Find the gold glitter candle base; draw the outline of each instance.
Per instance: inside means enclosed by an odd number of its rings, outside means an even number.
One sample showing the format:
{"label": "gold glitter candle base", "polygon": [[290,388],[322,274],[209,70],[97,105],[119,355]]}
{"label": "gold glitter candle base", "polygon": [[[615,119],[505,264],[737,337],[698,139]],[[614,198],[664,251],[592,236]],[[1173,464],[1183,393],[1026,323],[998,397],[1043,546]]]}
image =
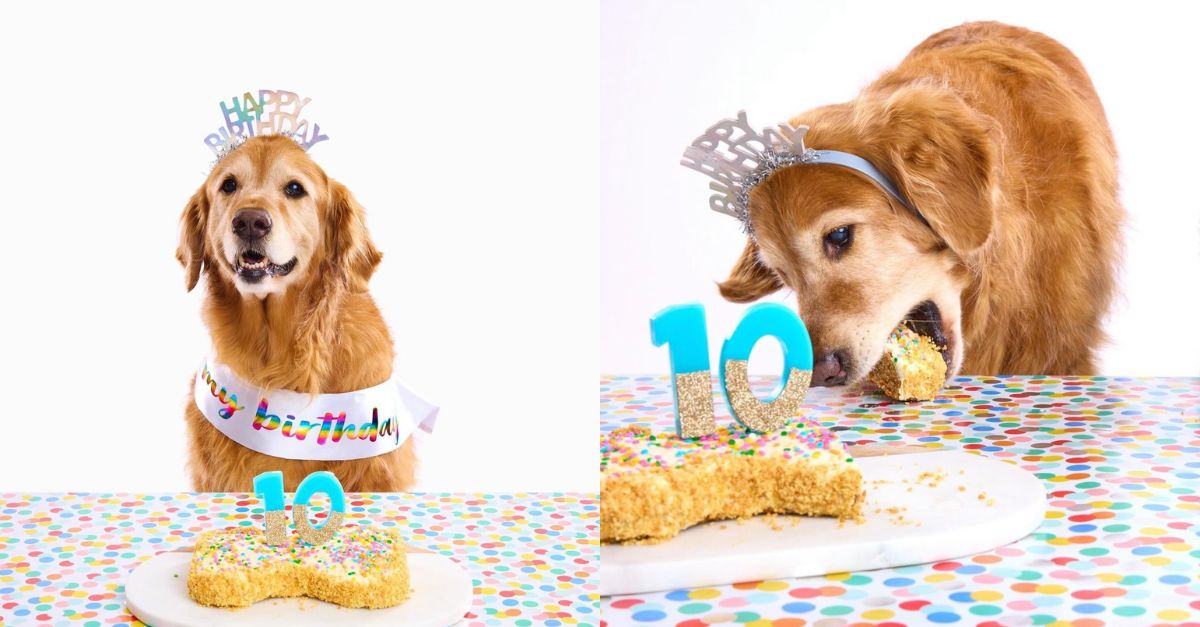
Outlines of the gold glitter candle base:
{"label": "gold glitter candle base", "polygon": [[725,362],[724,382],[727,398],[737,420],[751,430],[762,433],[769,432],[779,428],[790,418],[797,415],[809,389],[812,371],[790,368],[786,386],[772,402],[764,403],[755,396],[749,382],[747,360],[730,360]]}
{"label": "gold glitter candle base", "polygon": [[302,540],[312,545],[321,545],[327,543],[341,527],[345,516],[339,512],[329,512],[326,520],[322,526],[318,528],[313,526],[308,518],[306,505],[293,505],[293,522]]}
{"label": "gold glitter candle base", "polygon": [[677,426],[678,436],[682,438],[694,438],[706,435],[716,430],[713,400],[711,374],[709,370],[699,371],[675,375]]}
{"label": "gold glitter candle base", "polygon": [[265,513],[265,539],[267,544],[275,546],[280,546],[288,544],[288,521],[284,510],[272,510]]}

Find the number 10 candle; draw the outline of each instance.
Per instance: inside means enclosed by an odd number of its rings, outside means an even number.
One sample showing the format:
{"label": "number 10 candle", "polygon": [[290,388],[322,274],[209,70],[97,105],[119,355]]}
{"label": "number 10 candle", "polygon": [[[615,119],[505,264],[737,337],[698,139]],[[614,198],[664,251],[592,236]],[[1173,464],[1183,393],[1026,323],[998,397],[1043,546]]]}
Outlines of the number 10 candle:
{"label": "number 10 candle", "polygon": [[679,437],[690,438],[703,436],[716,430],[715,423],[705,315],[703,306],[699,304],[672,305],[657,313],[651,320],[651,339],[655,346],[668,345],[671,367],[676,419],[676,430]]}
{"label": "number 10 candle", "polygon": [[[721,354],[722,387],[731,412],[738,421],[749,429],[759,432],[768,432],[779,428],[790,418],[797,414],[810,386],[813,363],[811,342],[805,326],[795,311],[776,303],[760,303],[748,309],[730,337],[723,344]],[[766,401],[759,400],[752,391],[748,376],[748,362],[754,345],[761,339],[768,336],[774,337],[782,347],[784,364],[781,382]]]}
{"label": "number 10 candle", "polygon": [[[809,388],[813,364],[811,341],[803,322],[793,310],[776,303],[761,303],[748,309],[730,337],[723,343],[720,358],[722,390],[734,418],[745,427],[756,432],[768,432],[783,426],[789,418],[797,414]],[[706,325],[703,306],[698,304],[668,306],[651,318],[651,340],[657,346],[668,344],[675,404],[677,436],[684,438],[700,437],[716,431],[713,405]],[[768,335],[778,340],[783,350],[784,366],[780,385],[765,402],[755,396],[749,382],[748,361],[755,344]]]}
{"label": "number 10 candle", "polygon": [[[310,473],[299,485],[293,499],[293,523],[301,539],[308,544],[319,545],[327,543],[344,523],[345,497],[341,484],[333,473],[326,471]],[[268,544],[278,546],[288,544],[287,521],[285,513],[285,495],[283,489],[283,476],[281,471],[268,471],[254,477],[254,492],[263,500],[265,513],[265,536]],[[319,525],[313,525],[308,518],[308,506],[313,496],[323,492],[330,498],[330,510],[325,521]]]}

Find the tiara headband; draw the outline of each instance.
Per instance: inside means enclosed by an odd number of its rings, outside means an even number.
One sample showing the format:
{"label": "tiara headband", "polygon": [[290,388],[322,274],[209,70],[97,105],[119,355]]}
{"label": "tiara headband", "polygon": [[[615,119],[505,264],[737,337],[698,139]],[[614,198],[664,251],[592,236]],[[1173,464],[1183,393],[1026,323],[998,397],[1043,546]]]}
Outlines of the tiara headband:
{"label": "tiara headband", "polygon": [[902,205],[927,224],[926,220],[887,177],[867,160],[853,154],[831,150],[816,150],[805,146],[803,140],[810,127],[803,125],[794,128],[788,124],[781,124],[776,128],[767,127],[759,134],[748,123],[745,111],[740,111],[736,119],[724,119],[713,125],[685,150],[681,164],[714,178],[709,188],[718,193],[709,198],[712,210],[740,219],[744,232],[754,237],[749,215],[749,193],[778,169],[801,164],[825,164],[841,166],[864,174]]}
{"label": "tiara headband", "polygon": [[253,92],[247,91],[240,97],[234,96],[228,105],[225,101],[219,102],[224,124],[205,137],[204,142],[214,153],[215,157],[210,169],[252,137],[260,135],[277,134],[290,138],[307,151],[316,144],[330,138],[322,134],[319,125],[301,117],[302,109],[311,102],[310,98],[301,98],[294,92],[278,90],[257,90],[257,98]]}

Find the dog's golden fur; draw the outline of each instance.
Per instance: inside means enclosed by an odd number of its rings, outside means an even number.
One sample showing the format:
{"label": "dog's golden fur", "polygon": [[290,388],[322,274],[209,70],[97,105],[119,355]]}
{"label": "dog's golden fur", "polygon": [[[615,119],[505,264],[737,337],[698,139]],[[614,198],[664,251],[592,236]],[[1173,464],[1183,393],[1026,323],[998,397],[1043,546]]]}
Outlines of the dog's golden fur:
{"label": "dog's golden fur", "polygon": [[[203,272],[207,278],[203,312],[218,359],[244,379],[269,389],[288,389],[311,393],[340,393],[377,385],[391,377],[394,352],[390,334],[367,289],[367,282],[381,258],[365,227],[363,210],[346,187],[330,179],[293,141],[279,136],[253,138],[220,162],[185,207],[177,256],[185,268],[187,289],[194,288]],[[246,449],[212,427],[190,400],[185,412],[189,441],[189,466],[195,491],[246,491],[256,474],[282,469],[287,490],[292,490],[309,472],[332,470],[348,491],[390,492],[404,490],[414,482],[415,458],[411,440],[392,453],[366,459],[328,462],[285,460]],[[269,211],[278,234],[298,263],[290,274],[265,280],[267,285],[247,286],[237,281],[230,223],[235,212],[250,205]],[[307,193],[303,198],[289,198],[281,190],[292,180],[301,182]],[[240,185],[234,194],[223,193],[221,183],[232,176]]]}
{"label": "dog's golden fur", "polygon": [[[929,227],[859,174],[833,166],[796,166],[779,171],[752,191],[750,213],[755,234],[719,291],[730,301],[748,302],[785,287],[794,291],[818,356],[845,351],[847,381],[861,380],[880,356],[887,335],[919,302],[932,301],[940,308],[951,370],[969,374],[1094,374],[1097,347],[1103,340],[1102,321],[1113,298],[1124,212],[1119,202],[1115,147],[1101,103],[1081,63],[1066,48],[1045,35],[997,23],[971,23],[934,34],[850,102],[817,108],[790,121],[811,126],[805,143],[813,148],[842,150],[864,157],[889,176],[927,219]],[[836,258],[824,239],[833,229],[853,224],[853,242]]]}

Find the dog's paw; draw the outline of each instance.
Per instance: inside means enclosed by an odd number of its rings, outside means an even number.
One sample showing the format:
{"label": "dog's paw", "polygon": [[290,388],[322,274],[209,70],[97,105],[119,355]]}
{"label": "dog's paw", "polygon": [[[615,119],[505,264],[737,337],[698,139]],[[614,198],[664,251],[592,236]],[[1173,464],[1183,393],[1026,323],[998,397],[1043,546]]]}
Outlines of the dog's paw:
{"label": "dog's paw", "polygon": [[271,545],[260,527],[238,527],[206,532],[198,538],[194,549],[188,580],[188,591],[193,600],[204,605],[220,607],[246,607],[267,598],[304,596],[350,608],[382,608],[397,605],[410,597],[410,586],[405,546],[399,530],[347,525],[339,529],[327,543],[319,545],[308,544],[294,534],[282,545]]}

